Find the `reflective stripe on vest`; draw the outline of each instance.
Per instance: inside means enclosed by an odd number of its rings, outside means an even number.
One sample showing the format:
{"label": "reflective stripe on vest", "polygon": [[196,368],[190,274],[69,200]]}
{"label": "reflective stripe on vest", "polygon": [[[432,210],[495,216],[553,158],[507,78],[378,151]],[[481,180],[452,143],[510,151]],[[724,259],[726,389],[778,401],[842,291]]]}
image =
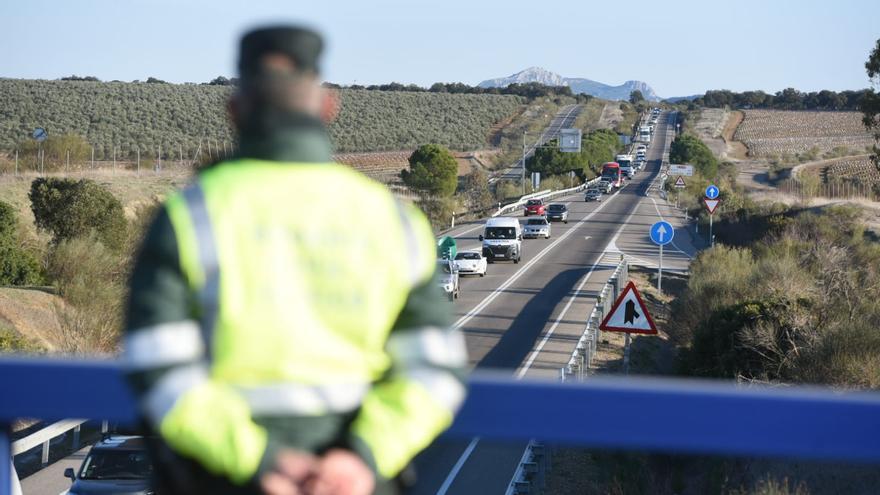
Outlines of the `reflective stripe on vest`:
{"label": "reflective stripe on vest", "polygon": [[183,190],[182,194],[187,206],[196,238],[199,260],[204,276],[204,283],[198,293],[201,313],[200,318],[206,353],[210,356],[214,330],[218,319],[220,276],[219,263],[211,220],[207,210],[204,192],[200,184],[196,182]]}
{"label": "reflective stripe on vest", "polygon": [[131,331],[124,336],[123,360],[127,368],[131,371],[136,371],[182,364],[197,361],[204,357],[205,347],[200,327],[194,320],[164,323]]}
{"label": "reflective stripe on vest", "polygon": [[253,415],[293,415],[306,416],[321,415],[329,413],[344,413],[356,410],[360,405],[369,388],[369,384],[342,384],[315,386],[310,386],[286,383],[254,386],[240,386],[234,387],[249,405]]}

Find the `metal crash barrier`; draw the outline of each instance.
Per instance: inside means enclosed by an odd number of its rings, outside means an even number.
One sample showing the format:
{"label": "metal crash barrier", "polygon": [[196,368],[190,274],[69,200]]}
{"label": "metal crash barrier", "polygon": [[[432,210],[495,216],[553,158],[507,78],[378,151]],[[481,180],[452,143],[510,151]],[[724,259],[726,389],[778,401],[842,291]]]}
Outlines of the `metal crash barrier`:
{"label": "metal crash barrier", "polygon": [[[822,388],[788,387],[784,388],[740,387],[733,383],[673,379],[594,376],[583,382],[512,380],[508,374],[474,373],[469,380],[469,395],[446,437],[525,441],[538,438],[543,444],[576,445],[600,448],[686,453],[788,457],[808,459],[880,463],[880,394],[873,392],[840,392]],[[27,417],[55,421],[67,418],[93,418],[133,425],[136,415],[134,402],[124,383],[119,365],[111,361],[74,361],[8,358],[0,361],[0,495],[10,493],[10,456],[9,425],[17,418]],[[593,428],[597,425],[622,424],[627,428]]]}

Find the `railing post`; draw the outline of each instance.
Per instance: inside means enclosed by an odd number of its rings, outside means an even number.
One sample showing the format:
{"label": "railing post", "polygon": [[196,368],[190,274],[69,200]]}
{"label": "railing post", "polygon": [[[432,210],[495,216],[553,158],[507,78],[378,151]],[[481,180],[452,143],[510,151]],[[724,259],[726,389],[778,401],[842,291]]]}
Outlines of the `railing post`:
{"label": "railing post", "polygon": [[72,446],[74,451],[78,450],[79,449],[80,441],[80,437],[81,425],[77,425],[74,429],[73,431]]}
{"label": "railing post", "polygon": [[8,425],[0,423],[0,495],[10,495],[12,492],[12,460],[11,451],[10,430]]}

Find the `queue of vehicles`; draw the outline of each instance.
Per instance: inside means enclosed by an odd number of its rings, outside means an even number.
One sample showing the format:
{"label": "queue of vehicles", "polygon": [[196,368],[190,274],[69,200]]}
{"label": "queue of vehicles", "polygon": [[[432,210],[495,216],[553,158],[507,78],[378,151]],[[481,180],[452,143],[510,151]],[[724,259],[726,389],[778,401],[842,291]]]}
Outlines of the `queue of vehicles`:
{"label": "queue of vehicles", "polygon": [[[517,265],[523,259],[523,240],[527,238],[551,238],[552,221],[568,222],[568,209],[566,205],[557,203],[547,205],[541,198],[531,198],[523,205],[523,216],[528,217],[523,225],[519,219],[511,217],[496,217],[488,219],[480,235],[481,249],[458,252],[447,249],[439,254],[438,265],[441,273],[438,282],[451,302],[460,296],[460,276],[466,274],[486,276],[489,264],[501,261],[510,261]],[[585,191],[584,201],[602,201],[603,196],[623,187],[625,181],[634,178],[646,165],[648,147],[660,112],[655,107],[648,125],[640,127],[637,141],[629,153],[617,155],[616,161],[603,164],[600,178]]]}

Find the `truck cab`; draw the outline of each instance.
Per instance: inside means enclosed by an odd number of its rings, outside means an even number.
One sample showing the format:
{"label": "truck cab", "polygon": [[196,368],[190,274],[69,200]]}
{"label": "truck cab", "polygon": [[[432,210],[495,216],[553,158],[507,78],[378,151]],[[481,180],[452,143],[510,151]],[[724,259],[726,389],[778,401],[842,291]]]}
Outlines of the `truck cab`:
{"label": "truck cab", "polygon": [[497,260],[519,262],[522,257],[522,228],[518,219],[509,217],[490,218],[485,224],[483,233],[478,237],[482,244],[482,252],[488,263],[492,263]]}

